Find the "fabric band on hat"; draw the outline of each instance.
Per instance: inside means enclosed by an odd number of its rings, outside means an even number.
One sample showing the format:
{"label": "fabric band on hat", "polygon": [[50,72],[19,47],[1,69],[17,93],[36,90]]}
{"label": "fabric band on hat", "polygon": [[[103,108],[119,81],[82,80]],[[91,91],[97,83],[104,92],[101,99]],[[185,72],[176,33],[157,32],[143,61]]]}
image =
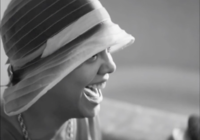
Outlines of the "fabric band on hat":
{"label": "fabric band on hat", "polygon": [[[36,51],[29,55],[15,61],[11,61],[10,63],[15,67],[15,70],[19,69],[24,65],[37,57],[42,54],[42,58],[47,56],[49,55],[60,48],[61,47],[70,42],[93,27],[98,24],[106,20],[110,20],[110,18],[108,14],[105,9],[106,8],[100,8],[88,13],[79,19],[75,22],[64,29],[59,33],[46,41],[48,42],[45,44],[40,48]],[[100,16],[95,16],[98,15]]]}
{"label": "fabric band on hat", "polygon": [[[47,39],[46,43],[40,46],[39,48],[43,48],[38,52],[34,51],[26,55],[25,57],[16,59],[11,59],[11,63],[15,66],[15,68],[23,71],[21,79],[17,84],[8,87],[3,94],[4,110],[6,114],[10,116],[19,114],[25,111],[41,98],[45,93],[53,87],[72,71],[92,56],[110,47],[111,53],[130,44],[134,42],[134,38],[123,30],[117,25],[112,22],[108,14],[104,8],[100,6],[96,6],[98,7],[80,17],[80,18],[71,24],[67,26],[58,32],[53,36]],[[86,34],[91,31],[93,32],[90,37],[85,37]],[[35,61],[32,60],[39,56],[44,56],[39,59]],[[55,48],[51,46],[57,45],[53,42],[59,42],[55,50]],[[82,26],[82,23],[87,21],[87,25]],[[95,3],[99,5],[99,1],[92,1]],[[27,62],[24,58],[27,58],[31,56]],[[73,34],[68,34],[67,31],[73,32]],[[98,26],[101,27],[93,31]],[[22,52],[21,51],[22,55],[27,53]],[[20,63],[13,63],[18,62]]]}
{"label": "fabric band on hat", "polygon": [[[68,26],[78,19],[94,9],[99,6],[99,0],[41,0],[32,0],[15,12],[13,12],[9,8],[7,13],[2,20],[1,30],[2,40],[4,44],[5,51],[11,61],[21,58],[24,54],[31,53],[39,48],[44,44],[45,44],[48,39],[53,36],[59,32],[64,28]],[[22,1],[26,4],[25,0]],[[31,52],[29,51],[31,47]],[[10,12],[15,13],[11,14]],[[14,8],[13,10],[17,9]]]}
{"label": "fabric band on hat", "polygon": [[[65,29],[64,29],[57,35],[47,41],[47,46],[43,52],[42,57],[45,57],[53,53],[54,51],[59,49],[59,47],[61,47],[66,44],[78,37],[80,35],[84,33],[96,25],[106,20],[110,20],[110,18],[105,8],[100,8],[102,9],[97,9],[87,14],[82,17],[77,21]],[[58,39],[59,41],[59,42],[57,41]]]}

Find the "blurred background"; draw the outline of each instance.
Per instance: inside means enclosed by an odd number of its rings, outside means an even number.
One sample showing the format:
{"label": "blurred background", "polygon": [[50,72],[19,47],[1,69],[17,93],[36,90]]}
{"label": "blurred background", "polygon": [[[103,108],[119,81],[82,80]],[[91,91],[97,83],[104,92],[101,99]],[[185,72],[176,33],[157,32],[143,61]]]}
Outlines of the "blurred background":
{"label": "blurred background", "polygon": [[[188,115],[194,113],[199,114],[199,0],[101,0],[102,4],[106,7],[111,16],[113,21],[121,26],[125,30],[136,38],[135,43],[129,47],[112,55],[117,65],[117,70],[111,77],[104,92],[104,98],[122,102],[131,105],[137,105],[142,107],[146,107],[166,112],[174,113],[180,115]],[[1,83],[5,83],[7,81],[6,76],[5,65],[6,58],[1,44]],[[1,16],[5,9],[10,0],[1,0]]]}
{"label": "blurred background", "polygon": [[141,104],[139,105],[149,106],[178,113],[185,114],[196,112],[199,112],[199,0],[118,0],[101,0],[103,4],[107,9],[113,20],[129,33],[133,35],[136,39],[135,43],[131,46],[113,55],[118,68],[115,74],[112,75],[105,91],[105,96],[111,98],[122,100],[135,104]]}

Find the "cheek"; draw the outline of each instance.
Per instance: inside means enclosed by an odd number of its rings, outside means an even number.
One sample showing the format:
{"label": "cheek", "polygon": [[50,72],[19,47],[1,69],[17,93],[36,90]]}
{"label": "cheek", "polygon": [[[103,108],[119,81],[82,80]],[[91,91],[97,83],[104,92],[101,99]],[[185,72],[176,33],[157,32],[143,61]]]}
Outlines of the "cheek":
{"label": "cheek", "polygon": [[81,88],[76,84],[71,83],[73,82],[68,82],[65,80],[63,80],[63,82],[59,84],[60,85],[56,88],[57,92],[56,93],[60,92],[59,93],[63,95],[61,97],[66,100],[68,101],[72,100],[76,100],[74,99],[78,98],[80,91],[81,93]]}
{"label": "cheek", "polygon": [[83,68],[78,71],[75,72],[77,72],[74,77],[74,79],[77,79],[74,81],[74,85],[75,84],[78,86],[83,88],[92,82],[95,78],[97,74],[97,68],[93,67],[89,67],[91,68]]}
{"label": "cheek", "polygon": [[79,80],[77,82],[78,86],[84,88],[86,87],[84,86],[86,86],[91,83],[91,82],[95,77],[95,75],[91,73],[84,73],[84,75],[79,76]]}

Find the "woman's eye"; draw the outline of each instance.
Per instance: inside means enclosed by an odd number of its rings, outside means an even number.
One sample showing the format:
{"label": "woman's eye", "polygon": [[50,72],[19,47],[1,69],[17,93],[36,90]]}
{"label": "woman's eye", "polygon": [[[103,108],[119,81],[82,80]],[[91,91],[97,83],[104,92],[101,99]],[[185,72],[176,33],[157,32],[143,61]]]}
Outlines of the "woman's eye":
{"label": "woman's eye", "polygon": [[93,62],[93,61],[97,60],[98,56],[98,54],[94,55],[90,58],[88,60],[89,62]]}

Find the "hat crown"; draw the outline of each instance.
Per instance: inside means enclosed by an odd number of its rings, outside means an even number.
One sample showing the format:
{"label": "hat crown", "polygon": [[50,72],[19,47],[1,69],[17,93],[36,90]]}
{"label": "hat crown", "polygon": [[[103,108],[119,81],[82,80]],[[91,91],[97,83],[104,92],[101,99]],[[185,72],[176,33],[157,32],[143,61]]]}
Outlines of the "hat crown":
{"label": "hat crown", "polygon": [[94,1],[88,0],[12,0],[4,14],[1,25],[1,29],[2,41],[3,42],[5,51],[10,60],[16,60],[24,57],[30,54],[40,48],[44,44],[45,44],[48,39],[56,34],[64,28],[68,26],[75,21],[89,12],[95,9]]}

